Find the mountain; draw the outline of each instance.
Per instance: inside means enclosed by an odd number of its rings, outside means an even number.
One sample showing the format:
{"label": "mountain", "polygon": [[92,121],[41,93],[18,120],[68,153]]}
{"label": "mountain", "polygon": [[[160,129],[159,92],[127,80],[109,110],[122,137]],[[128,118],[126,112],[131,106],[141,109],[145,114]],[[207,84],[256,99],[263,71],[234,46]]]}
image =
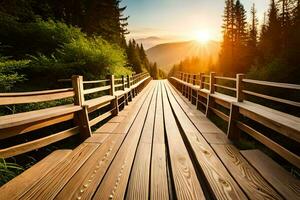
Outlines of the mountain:
{"label": "mountain", "polygon": [[147,49],[148,49],[156,45],[166,42],[163,38],[158,37],[154,36],[150,36],[152,37],[140,38],[135,41],[139,44],[143,44],[144,48]]}
{"label": "mountain", "polygon": [[206,60],[211,59],[214,63],[217,59],[219,54],[220,47],[220,43],[215,41],[210,41],[206,43],[202,43],[195,41],[187,41],[183,42],[179,42],[160,44],[153,47],[147,50],[146,53],[150,62],[156,62],[160,68],[166,72],[169,72],[173,65],[178,63],[188,57],[193,57],[197,56]]}

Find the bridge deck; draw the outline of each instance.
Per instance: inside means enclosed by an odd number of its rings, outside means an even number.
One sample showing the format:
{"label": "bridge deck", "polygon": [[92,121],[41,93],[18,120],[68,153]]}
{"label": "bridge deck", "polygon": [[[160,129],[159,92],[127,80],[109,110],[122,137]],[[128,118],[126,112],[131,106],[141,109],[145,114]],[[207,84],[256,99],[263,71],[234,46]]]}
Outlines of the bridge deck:
{"label": "bridge deck", "polygon": [[[3,199],[19,198],[24,199],[142,199],[167,199],[171,198],[186,199],[208,199],[212,198],[221,199],[283,199],[283,195],[272,187],[227,139],[224,133],[220,130],[201,113],[195,109],[166,81],[151,81],[147,87],[122,111],[94,133],[92,137],[88,139],[73,151],[68,153],[64,158],[52,163],[52,168],[40,173],[40,177],[25,181],[23,188],[16,188],[14,180],[0,189],[6,191]],[[42,170],[40,166],[33,166],[32,171]]]}

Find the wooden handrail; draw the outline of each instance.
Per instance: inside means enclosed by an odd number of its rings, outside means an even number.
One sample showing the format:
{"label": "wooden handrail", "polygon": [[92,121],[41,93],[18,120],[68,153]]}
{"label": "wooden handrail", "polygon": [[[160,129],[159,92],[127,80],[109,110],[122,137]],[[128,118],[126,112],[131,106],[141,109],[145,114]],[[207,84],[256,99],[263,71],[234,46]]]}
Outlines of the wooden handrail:
{"label": "wooden handrail", "polygon": [[[249,119],[279,133],[282,137],[286,137],[299,143],[300,139],[299,135],[300,131],[300,118],[286,113],[284,113],[260,104],[251,102],[247,99],[248,95],[300,108],[300,102],[290,100],[250,91],[251,87],[247,88],[248,84],[246,83],[285,89],[300,90],[300,85],[247,79],[244,78],[244,74],[237,74],[236,78],[216,76],[213,72],[210,76],[200,73],[200,86],[199,88],[189,85],[187,77],[191,76],[189,74],[180,72],[179,78],[171,77],[171,81],[175,87],[177,87],[190,101],[195,102],[197,109],[199,104],[206,109],[203,112],[209,117],[213,113],[221,119],[228,123],[227,132],[228,138],[232,140],[239,140],[239,131],[243,131],[275,152],[297,167],[300,168],[300,157],[293,152],[287,149],[282,145],[261,133],[259,132],[258,127],[248,122],[243,122],[245,118]],[[236,92],[236,97],[232,97],[228,95],[217,92],[215,92],[215,88],[220,88]],[[236,82],[235,86],[231,87],[224,85],[220,82],[216,83],[217,79]],[[203,89],[205,85],[210,87],[210,90],[205,90]],[[211,79],[206,83],[204,77]],[[197,92],[195,97],[194,93],[195,89]],[[224,109],[219,109],[221,105]],[[207,100],[202,101],[203,98]],[[230,113],[228,116],[228,110]]]}
{"label": "wooden handrail", "polygon": [[103,80],[88,81],[83,81],[84,84],[88,84],[101,83],[107,82],[110,80],[108,79],[105,79]]}
{"label": "wooden handrail", "polygon": [[300,90],[300,85],[284,83],[280,83],[274,82],[264,81],[249,79],[243,79],[243,82],[248,83],[256,84],[266,86],[276,87],[280,88],[291,89]]}
{"label": "wooden handrail", "polygon": [[[0,150],[0,158],[5,158],[17,155],[40,148],[72,136],[78,134],[83,140],[91,136],[91,127],[97,124],[112,115],[118,114],[119,107],[118,102],[118,98],[115,94],[115,88],[118,87],[125,91],[125,88],[131,88],[130,79],[135,83],[134,90],[139,90],[139,88],[144,86],[144,82],[149,80],[149,74],[144,72],[144,73],[134,75],[133,77],[128,76],[115,79],[113,75],[108,76],[109,79],[102,80],[84,81],[82,76],[72,76],[72,79],[68,79],[67,81],[72,81],[73,88],[28,92],[8,93],[0,93],[0,105],[22,104],[56,100],[72,97],[75,104],[71,104],[60,106],[55,106],[50,108],[8,115],[0,116],[0,140],[23,134],[49,126],[72,120],[73,120],[72,127],[50,135],[29,141],[25,143],[16,145],[6,148]],[[88,118],[90,113],[107,106],[111,106],[110,110],[92,119]],[[109,95],[103,93],[102,96],[87,100],[85,99],[85,95],[109,90]],[[103,86],[93,87],[95,88],[84,89],[84,84],[97,84],[99,83],[108,83]],[[120,84],[115,84],[115,80],[121,82]],[[126,100],[128,100],[128,95],[126,92]],[[122,103],[125,104],[125,98]]]}

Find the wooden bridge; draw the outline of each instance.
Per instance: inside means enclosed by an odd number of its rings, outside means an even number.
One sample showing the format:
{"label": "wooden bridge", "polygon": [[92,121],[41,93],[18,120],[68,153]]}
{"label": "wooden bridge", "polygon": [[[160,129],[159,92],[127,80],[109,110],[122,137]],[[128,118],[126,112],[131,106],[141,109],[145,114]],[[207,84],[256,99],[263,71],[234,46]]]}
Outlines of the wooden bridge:
{"label": "wooden bridge", "polygon": [[[0,188],[0,199],[163,199],[300,199],[300,181],[259,149],[240,150],[236,146],[242,132],[253,138],[290,164],[291,169],[300,169],[299,148],[300,118],[250,101],[246,97],[250,95],[290,105],[299,108],[299,102],[278,98],[248,90],[246,86],[247,83],[294,90],[299,93],[300,86],[296,85],[267,82],[245,79],[243,75],[239,75],[235,78],[219,77],[212,73],[208,75],[195,75],[180,73],[168,80],[155,81],[146,73],[116,79],[112,76],[105,80],[95,81],[83,81],[81,76],[72,77],[72,88],[28,93],[10,93],[0,94],[0,105],[11,105],[70,98],[74,103],[0,117],[0,135],[1,143],[0,157],[7,158],[35,150],[75,135],[80,136],[82,143],[74,149],[63,149],[57,150]],[[71,122],[67,129],[41,137],[37,131],[50,126],[56,126],[66,122]],[[294,143],[293,148],[287,147],[259,130],[274,130],[279,135]],[[37,135],[30,140],[6,147],[5,142],[17,137],[23,137],[32,132]],[[210,120],[215,116],[228,123],[226,134]],[[234,82],[231,86],[225,81]],[[257,129],[262,126],[266,129]]]}

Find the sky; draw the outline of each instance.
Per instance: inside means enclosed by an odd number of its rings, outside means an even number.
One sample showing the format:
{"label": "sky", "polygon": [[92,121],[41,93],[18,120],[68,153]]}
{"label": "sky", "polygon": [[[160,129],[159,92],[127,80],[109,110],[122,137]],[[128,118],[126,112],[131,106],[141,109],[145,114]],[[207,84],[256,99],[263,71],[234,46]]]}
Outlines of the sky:
{"label": "sky", "polygon": [[[212,40],[221,40],[222,36],[221,33],[222,17],[224,8],[225,0],[123,0],[121,4],[122,6],[126,5],[127,7],[124,14],[130,17],[128,20],[129,24],[128,28],[130,32],[129,38],[134,38],[136,39],[149,37],[153,36],[163,38],[167,40],[190,40],[195,39],[197,32],[202,31],[208,32]],[[255,3],[259,20],[262,21],[264,13],[267,11],[270,0],[240,0],[249,15],[252,4]]]}

